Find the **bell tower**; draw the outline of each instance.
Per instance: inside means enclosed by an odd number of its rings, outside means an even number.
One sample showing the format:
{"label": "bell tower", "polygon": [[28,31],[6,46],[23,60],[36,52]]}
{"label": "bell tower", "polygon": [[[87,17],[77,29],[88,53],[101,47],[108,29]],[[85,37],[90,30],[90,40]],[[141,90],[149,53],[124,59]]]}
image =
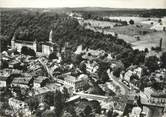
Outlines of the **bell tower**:
{"label": "bell tower", "polygon": [[52,43],[52,35],[53,33],[52,28],[49,34],[49,42]]}
{"label": "bell tower", "polygon": [[11,48],[14,49],[15,47],[15,32],[14,34],[11,41]]}

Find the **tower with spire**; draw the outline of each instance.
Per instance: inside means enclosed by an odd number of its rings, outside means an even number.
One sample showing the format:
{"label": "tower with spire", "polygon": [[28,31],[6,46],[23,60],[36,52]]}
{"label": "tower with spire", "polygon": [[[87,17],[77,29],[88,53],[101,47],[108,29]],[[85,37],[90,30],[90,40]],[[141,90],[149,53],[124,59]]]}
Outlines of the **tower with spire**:
{"label": "tower with spire", "polygon": [[14,49],[15,47],[15,32],[14,34],[11,41],[11,48]]}
{"label": "tower with spire", "polygon": [[53,31],[51,30],[49,34],[49,42],[52,43],[52,37]]}

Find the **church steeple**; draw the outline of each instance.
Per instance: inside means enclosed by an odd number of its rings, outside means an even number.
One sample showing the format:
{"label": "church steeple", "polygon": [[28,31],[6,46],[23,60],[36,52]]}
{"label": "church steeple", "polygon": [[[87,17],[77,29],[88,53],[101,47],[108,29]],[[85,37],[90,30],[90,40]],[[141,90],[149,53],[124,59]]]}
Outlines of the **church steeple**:
{"label": "church steeple", "polygon": [[11,41],[11,48],[14,49],[15,47],[15,32],[14,34]]}
{"label": "church steeple", "polygon": [[52,35],[53,33],[52,28],[49,34],[49,42],[53,43],[52,42]]}

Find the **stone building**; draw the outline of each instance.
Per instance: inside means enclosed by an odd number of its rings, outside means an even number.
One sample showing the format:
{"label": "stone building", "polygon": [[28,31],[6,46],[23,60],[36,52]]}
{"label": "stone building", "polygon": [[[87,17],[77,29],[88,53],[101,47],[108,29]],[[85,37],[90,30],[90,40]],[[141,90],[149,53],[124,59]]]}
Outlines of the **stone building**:
{"label": "stone building", "polygon": [[31,41],[17,40],[15,34],[14,35],[11,41],[11,48],[13,49],[15,48],[19,51],[17,52],[21,52],[21,48],[24,46],[28,47],[32,49],[36,52],[37,52],[41,53],[45,55],[49,55],[51,53],[56,50],[57,46],[57,44],[55,43],[53,43],[52,38],[53,31],[51,30],[49,34],[49,41],[43,42],[38,42],[35,40],[36,41]]}

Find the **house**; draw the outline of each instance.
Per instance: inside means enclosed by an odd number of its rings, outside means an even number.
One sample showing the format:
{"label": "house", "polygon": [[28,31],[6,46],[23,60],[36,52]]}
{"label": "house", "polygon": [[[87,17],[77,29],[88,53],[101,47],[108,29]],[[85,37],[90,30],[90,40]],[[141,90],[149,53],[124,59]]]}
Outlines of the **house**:
{"label": "house", "polygon": [[[130,77],[134,74],[135,74],[139,77],[137,78],[141,78],[142,72],[142,68],[141,67],[138,67],[134,68],[129,68],[129,69],[124,75],[124,79],[129,82],[130,81]],[[134,67],[136,66],[132,66],[130,67]]]}
{"label": "house", "polygon": [[23,77],[18,77],[14,78],[11,84],[12,87],[18,87],[25,88],[29,88],[33,86],[33,82],[34,78],[31,76],[27,76]]}
{"label": "house", "polygon": [[54,92],[58,90],[61,90],[61,85],[58,83],[51,83],[45,86],[46,87],[51,91]]}
{"label": "house", "polygon": [[7,83],[8,77],[2,76],[0,76],[0,88],[8,86],[7,85]]}
{"label": "house", "polygon": [[20,62],[16,60],[12,60],[14,61],[10,61],[9,64],[9,68],[11,68],[11,69],[15,67],[15,66],[19,66],[20,64]]}
{"label": "house", "polygon": [[73,87],[74,92],[76,92],[82,90],[83,90],[83,88],[86,84],[87,82],[81,78],[79,78],[69,75],[67,75],[64,79],[64,84],[66,84]]}
{"label": "house", "polygon": [[73,87],[70,85],[65,84],[62,88],[64,88],[65,87],[70,95],[71,97],[73,95],[74,91]]}
{"label": "house", "polygon": [[142,109],[139,107],[137,106],[132,108],[132,113],[131,111],[130,117],[140,117]]}
{"label": "house", "polygon": [[32,93],[31,91],[32,94],[29,94],[30,96],[35,97],[40,101],[38,102],[43,102],[44,100],[45,95],[46,95],[51,92],[49,88],[47,87],[39,87],[41,88],[34,89]]}
{"label": "house", "polygon": [[130,82],[130,77],[132,76],[133,72],[134,71],[129,70],[125,73],[124,78],[125,80],[129,82]]}
{"label": "house", "polygon": [[0,70],[0,87],[6,87],[7,85],[8,83],[9,85],[9,79],[8,81],[11,71],[12,70],[6,69],[2,70]]}
{"label": "house", "polygon": [[156,91],[152,93],[150,98],[150,102],[154,104],[163,105],[163,107],[166,103],[166,92],[162,91],[164,92],[156,92]]}
{"label": "house", "polygon": [[57,44],[52,42],[45,42],[43,43],[42,44],[42,54],[47,55],[51,54],[52,52],[56,50]]}
{"label": "house", "polygon": [[26,102],[19,100],[18,100],[14,98],[9,98],[8,102],[9,106],[15,110],[25,109],[28,108],[28,104]]}
{"label": "house", "polygon": [[42,87],[46,85],[46,83],[50,82],[49,81],[48,77],[40,76],[38,76],[38,77],[34,79],[33,86],[35,88],[37,88]]}
{"label": "house", "polygon": [[142,72],[143,69],[140,67],[136,67],[138,68],[134,69],[134,73],[138,75],[139,78],[141,78]]}

